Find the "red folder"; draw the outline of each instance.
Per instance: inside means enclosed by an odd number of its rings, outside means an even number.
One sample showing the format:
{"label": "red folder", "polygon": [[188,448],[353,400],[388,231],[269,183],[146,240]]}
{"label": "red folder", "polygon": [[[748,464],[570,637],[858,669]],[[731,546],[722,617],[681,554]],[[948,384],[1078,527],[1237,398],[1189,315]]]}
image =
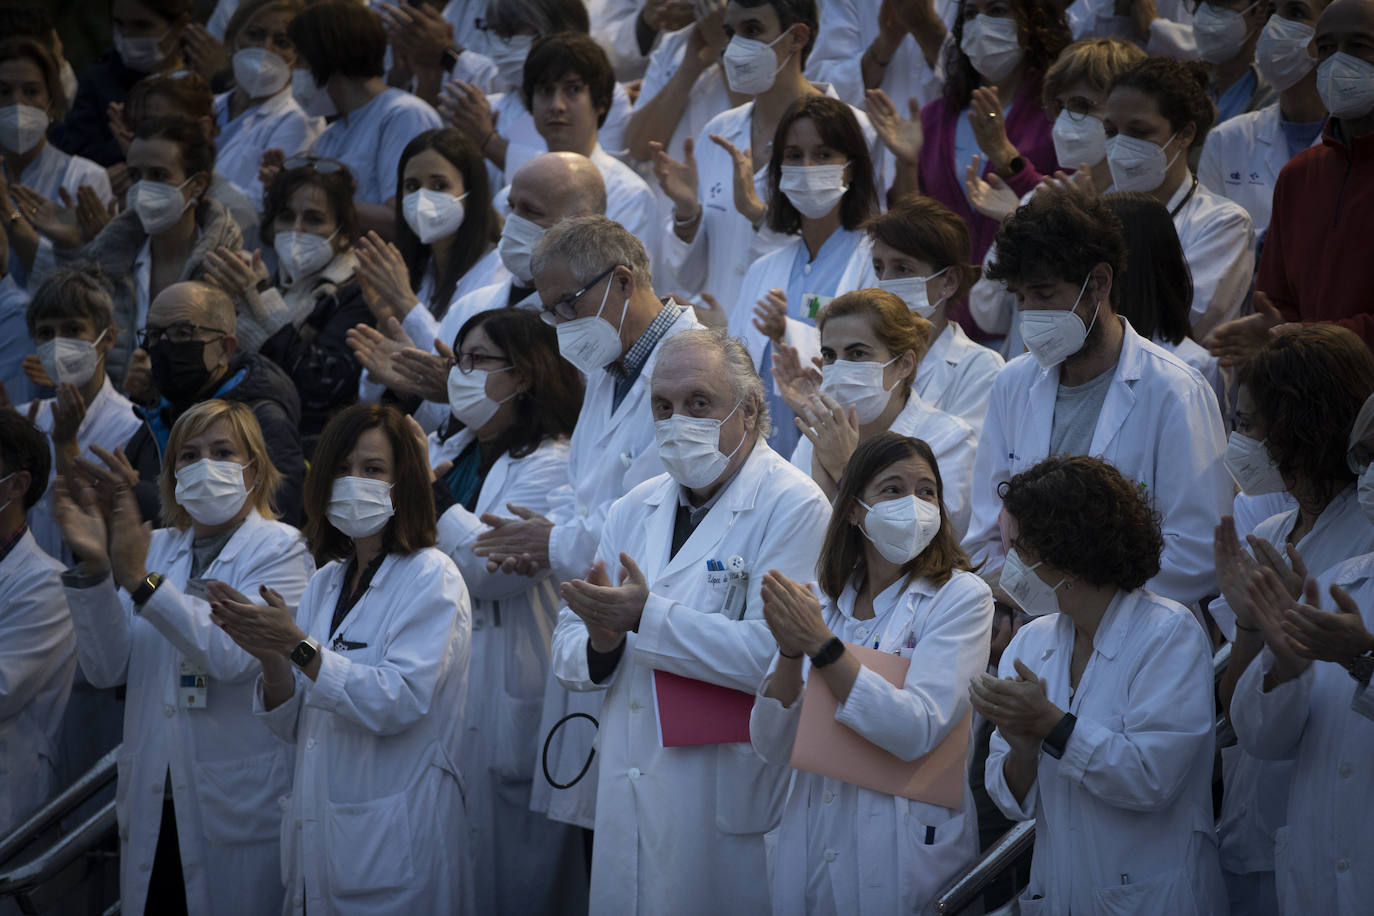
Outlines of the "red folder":
{"label": "red folder", "polygon": [[654,674],[655,696],[661,743],[663,747],[697,746],[750,741],[749,725],[754,699],[754,694],[655,669]]}

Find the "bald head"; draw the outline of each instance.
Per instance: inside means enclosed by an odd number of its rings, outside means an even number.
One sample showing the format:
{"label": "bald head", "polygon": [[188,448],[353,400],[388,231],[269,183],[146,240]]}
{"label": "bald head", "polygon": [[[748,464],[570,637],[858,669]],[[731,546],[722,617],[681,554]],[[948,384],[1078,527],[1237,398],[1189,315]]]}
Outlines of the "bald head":
{"label": "bald head", "polygon": [[511,211],[545,228],[565,218],[580,216],[605,214],[607,193],[600,172],[587,157],[572,152],[552,152],[536,156],[519,169],[512,180],[509,198]]}
{"label": "bald head", "polygon": [[182,281],[166,287],[150,304],[146,321],[149,326],[164,328],[180,322],[185,322],[202,327],[213,328],[232,336],[236,334],[236,316],[233,301],[222,290],[208,284],[194,281]]}

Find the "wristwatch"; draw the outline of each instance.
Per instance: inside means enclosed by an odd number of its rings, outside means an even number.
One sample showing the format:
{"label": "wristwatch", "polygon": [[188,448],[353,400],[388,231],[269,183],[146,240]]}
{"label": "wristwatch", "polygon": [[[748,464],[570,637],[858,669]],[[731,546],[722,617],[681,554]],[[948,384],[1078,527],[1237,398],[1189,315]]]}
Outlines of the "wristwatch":
{"label": "wristwatch", "polygon": [[842,655],[845,649],[844,644],[838,637],[831,637],[811,659],[813,668],[820,669],[832,663]]}
{"label": "wristwatch", "polygon": [[146,603],[153,595],[163,581],[163,577],[156,572],[148,574],[135,590],[131,594],[132,603],[140,606]]}
{"label": "wristwatch", "polygon": [[1005,167],[995,170],[995,174],[1004,179],[1009,178],[1021,172],[1025,166],[1025,161],[1023,157],[1019,155],[1009,161]]}
{"label": "wristwatch", "polygon": [[320,648],[320,643],[312,637],[306,637],[290,653],[289,660],[300,669],[306,668],[318,655]]}
{"label": "wristwatch", "polygon": [[463,50],[450,46],[441,53],[439,60],[439,68],[445,72],[451,72],[456,65]]}
{"label": "wristwatch", "polygon": [[1066,712],[1042,742],[1042,750],[1055,759],[1061,759],[1067,744],[1076,724],[1076,716]]}
{"label": "wristwatch", "polygon": [[1374,648],[1354,658],[1347,666],[1347,670],[1352,677],[1363,686],[1368,686],[1374,671]]}

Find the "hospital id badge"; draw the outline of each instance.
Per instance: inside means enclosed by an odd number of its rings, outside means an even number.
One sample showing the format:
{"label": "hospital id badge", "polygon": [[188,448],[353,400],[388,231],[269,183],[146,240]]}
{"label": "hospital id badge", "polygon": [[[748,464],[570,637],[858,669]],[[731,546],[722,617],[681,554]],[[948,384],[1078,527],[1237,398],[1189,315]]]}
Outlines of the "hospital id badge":
{"label": "hospital id badge", "polygon": [[192,578],[187,580],[185,588],[183,592],[186,596],[203,600],[208,601],[207,592],[207,587],[210,580],[202,578]]}
{"label": "hospital id badge", "polygon": [[183,709],[196,710],[208,708],[208,673],[182,658],[179,668],[178,699],[179,707]]}
{"label": "hospital id badge", "polygon": [[820,311],[833,300],[834,296],[827,296],[814,293],[804,293],[802,299],[802,316],[806,318],[814,321]]}

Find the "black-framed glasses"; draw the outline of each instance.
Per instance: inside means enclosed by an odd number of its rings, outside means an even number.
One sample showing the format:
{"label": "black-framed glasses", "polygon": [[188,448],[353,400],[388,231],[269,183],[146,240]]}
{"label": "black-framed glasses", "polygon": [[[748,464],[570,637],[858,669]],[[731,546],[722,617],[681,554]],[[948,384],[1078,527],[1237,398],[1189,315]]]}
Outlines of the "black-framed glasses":
{"label": "black-framed glasses", "polygon": [[312,168],[319,174],[330,174],[348,167],[338,159],[302,154],[285,159],[282,169],[291,170],[308,167]]}
{"label": "black-framed glasses", "polygon": [[555,324],[561,321],[570,321],[577,318],[576,307],[579,300],[591,289],[621,265],[615,263],[575,292],[562,295],[551,304],[543,307],[541,314],[546,323]]}
{"label": "black-framed glasses", "polygon": [[505,364],[504,368],[509,368],[513,361],[505,357],[489,354],[460,351],[453,363],[464,374],[470,374],[476,369],[487,369],[489,364],[493,362]]}
{"label": "black-framed glasses", "polygon": [[139,348],[147,350],[161,342],[164,337],[170,342],[176,344],[187,343],[196,340],[198,332],[205,332],[219,336],[226,336],[226,332],[221,329],[205,326],[196,325],[188,322],[179,322],[164,328],[148,326],[139,332],[138,341]]}

